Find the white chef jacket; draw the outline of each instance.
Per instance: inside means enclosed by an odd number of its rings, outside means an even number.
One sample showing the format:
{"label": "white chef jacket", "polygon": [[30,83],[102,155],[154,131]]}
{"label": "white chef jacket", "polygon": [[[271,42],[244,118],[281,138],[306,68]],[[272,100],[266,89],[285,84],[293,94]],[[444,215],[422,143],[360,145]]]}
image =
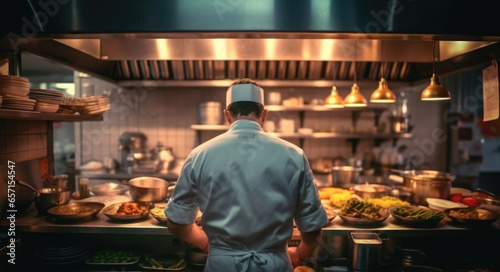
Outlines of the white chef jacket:
{"label": "white chef jacket", "polygon": [[202,213],[202,227],[209,239],[209,256],[204,271],[293,271],[286,249],[288,241],[292,234],[294,220],[299,231],[306,232],[318,230],[327,223],[327,216],[323,207],[313,180],[313,175],[303,151],[293,144],[264,132],[257,122],[246,120],[237,120],[230,127],[228,131],[202,144],[194,149],[184,163],[177,183],[165,212],[166,216],[172,221],[179,224],[191,224],[195,222],[199,208]]}

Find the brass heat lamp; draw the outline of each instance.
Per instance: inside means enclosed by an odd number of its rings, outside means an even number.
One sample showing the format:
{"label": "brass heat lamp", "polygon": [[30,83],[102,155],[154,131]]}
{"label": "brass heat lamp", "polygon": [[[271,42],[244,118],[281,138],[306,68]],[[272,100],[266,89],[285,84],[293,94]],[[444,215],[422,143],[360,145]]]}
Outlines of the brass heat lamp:
{"label": "brass heat lamp", "polygon": [[355,82],[351,88],[351,92],[345,97],[344,102],[345,107],[365,107],[367,106],[367,102],[366,98],[362,95],[357,84]]}
{"label": "brass heat lamp", "polygon": [[431,101],[448,100],[452,99],[450,93],[446,87],[442,85],[439,81],[439,79],[436,75],[436,71],[435,54],[436,41],[434,41],[433,44],[433,76],[432,74],[430,85],[429,85],[422,91],[421,96],[421,100],[424,101]]}
{"label": "brass heat lamp", "polygon": [[379,86],[372,94],[370,100],[370,102],[375,103],[393,103],[396,101],[396,97],[394,93],[388,88],[388,84],[384,78],[381,78],[380,83],[379,81]]}
{"label": "brass heat lamp", "polygon": [[334,108],[342,108],[344,107],[344,103],[343,99],[338,93],[336,86],[333,86],[331,91],[330,95],[326,97],[324,101],[324,105],[325,107]]}
{"label": "brass heat lamp", "polygon": [[431,83],[422,91],[421,96],[421,100],[426,101],[448,100],[452,98],[451,97],[450,93],[446,87],[442,85],[439,81],[439,76],[438,78],[434,72],[431,78]]}

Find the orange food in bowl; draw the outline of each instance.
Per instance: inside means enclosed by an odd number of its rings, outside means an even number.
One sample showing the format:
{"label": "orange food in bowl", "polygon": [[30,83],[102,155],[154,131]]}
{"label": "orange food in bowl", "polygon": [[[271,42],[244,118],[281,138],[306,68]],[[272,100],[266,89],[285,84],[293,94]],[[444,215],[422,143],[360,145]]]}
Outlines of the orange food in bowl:
{"label": "orange food in bowl", "polygon": [[341,188],[329,187],[323,187],[325,188],[321,188],[317,191],[319,191],[319,195],[322,200],[329,200],[333,194],[339,194],[343,193],[348,190],[346,190]]}
{"label": "orange food in bowl", "polygon": [[294,271],[295,272],[315,272],[311,267],[305,266],[299,266],[295,268]]}

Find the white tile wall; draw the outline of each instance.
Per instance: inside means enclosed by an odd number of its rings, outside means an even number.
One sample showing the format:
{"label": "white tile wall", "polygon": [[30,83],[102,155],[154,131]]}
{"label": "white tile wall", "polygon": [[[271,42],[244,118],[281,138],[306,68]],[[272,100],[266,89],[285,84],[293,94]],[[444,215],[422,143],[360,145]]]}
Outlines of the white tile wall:
{"label": "white tile wall", "polygon": [[[190,129],[190,125],[198,123],[198,103],[209,101],[218,101],[225,105],[225,88],[177,87],[150,88],[147,92],[140,89],[130,90],[125,90],[109,84],[100,82],[93,87],[93,95],[108,94],[112,107],[109,111],[105,113],[103,122],[82,122],[80,133],[75,139],[81,139],[80,149],[77,141],[77,156],[83,162],[93,159],[101,159],[107,156],[120,160],[120,154],[118,148],[120,135],[124,132],[143,132],[148,138],[147,142],[149,150],[153,148],[157,142],[172,147],[176,156],[184,159],[197,144],[196,132]],[[310,159],[321,157],[342,157],[361,156],[365,150],[370,150],[374,145],[374,141],[369,139],[360,140],[356,154],[351,153],[351,143],[343,139],[305,139],[303,148]],[[349,112],[337,111],[333,112],[306,112],[303,126],[315,129],[347,128],[352,126],[352,118]],[[329,88],[276,88],[272,91],[280,91],[283,99],[293,96],[301,95],[307,103],[316,98],[322,101],[330,92]],[[419,135],[428,136],[430,130],[440,125],[440,120],[418,116],[411,121],[415,127],[424,126],[414,131]],[[373,127],[375,123],[375,113],[368,111],[361,114],[357,124],[358,127]],[[275,120],[278,125],[279,118],[293,118],[298,123],[299,118],[297,112],[273,112],[268,115],[268,120]],[[437,115],[442,106],[435,104],[426,104],[426,110]],[[202,141],[209,140],[222,132],[202,132]],[[410,104],[410,111],[415,111],[421,106],[419,101]],[[435,157],[425,159],[432,162],[442,160],[442,153],[438,153]],[[412,140],[402,140],[402,144],[406,144],[411,148],[416,148]],[[382,115],[381,124],[387,117],[387,113]],[[369,97],[370,92],[365,90],[364,97]],[[299,144],[299,140],[289,140],[293,143]],[[410,99],[416,98],[411,95]]]}

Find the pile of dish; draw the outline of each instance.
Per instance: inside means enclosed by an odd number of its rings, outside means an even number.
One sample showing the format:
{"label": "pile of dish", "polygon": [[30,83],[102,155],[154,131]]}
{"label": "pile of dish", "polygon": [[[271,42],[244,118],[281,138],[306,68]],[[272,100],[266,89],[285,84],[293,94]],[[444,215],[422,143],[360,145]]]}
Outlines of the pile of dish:
{"label": "pile of dish", "polygon": [[83,102],[84,106],[82,110],[80,112],[81,114],[90,115],[94,115],[101,114],[110,109],[110,105],[109,100],[107,97],[94,96],[89,96],[91,97],[82,97],[81,100]]}
{"label": "pile of dish", "polygon": [[26,97],[30,91],[29,84],[29,80],[26,78],[8,75],[0,75],[0,94],[4,97],[12,96],[19,97]]}
{"label": "pile of dish", "polygon": [[29,111],[33,111],[33,110],[35,106],[36,100],[30,99],[28,97],[12,96],[6,96],[8,97],[3,97],[2,106],[2,108],[6,109],[21,110]]}
{"label": "pile of dish", "polygon": [[96,96],[90,96],[88,97],[83,97],[79,98],[73,97],[63,97],[63,101],[61,105],[61,108],[73,111],[83,115],[99,115],[105,112],[111,108],[108,97]]}
{"label": "pile of dish", "polygon": [[73,241],[67,241],[69,242],[63,240],[46,244],[39,248],[34,251],[34,255],[38,262],[42,264],[51,265],[61,265],[75,263],[87,259],[90,255],[88,251],[84,248]]}
{"label": "pile of dish", "polygon": [[29,98],[32,99],[36,100],[37,102],[41,102],[50,104],[54,104],[58,105],[62,103],[63,97],[63,92],[57,90],[45,89],[39,89],[31,88],[29,92]]}

